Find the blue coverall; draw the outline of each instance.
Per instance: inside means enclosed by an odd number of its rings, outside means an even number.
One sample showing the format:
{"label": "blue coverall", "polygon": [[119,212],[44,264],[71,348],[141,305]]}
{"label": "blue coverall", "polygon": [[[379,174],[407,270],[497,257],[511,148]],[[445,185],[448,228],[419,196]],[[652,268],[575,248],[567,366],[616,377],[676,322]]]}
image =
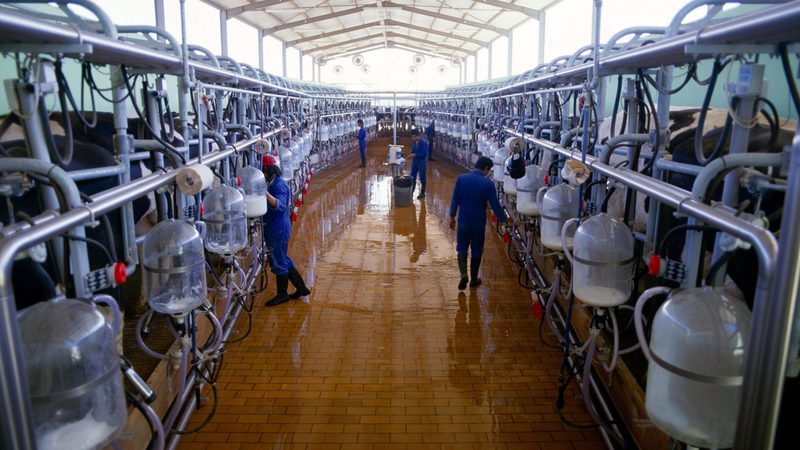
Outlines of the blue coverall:
{"label": "blue coverall", "polygon": [[472,250],[472,258],[480,260],[484,246],[486,213],[486,206],[488,202],[499,221],[505,221],[506,217],[497,197],[496,190],[492,182],[485,177],[481,171],[475,170],[471,173],[458,176],[455,186],[450,207],[450,217],[455,218],[458,210],[457,233],[457,243],[456,250],[459,255],[466,255],[470,246]]}
{"label": "blue coverall", "polygon": [[276,206],[268,208],[267,212],[262,218],[263,231],[265,241],[270,250],[269,257],[269,262],[272,273],[278,276],[287,275],[289,271],[294,265],[288,254],[288,244],[291,233],[291,222],[290,217],[291,209],[291,190],[281,176],[276,176],[268,186],[268,191],[277,201]]}
{"label": "blue coverall", "polygon": [[362,126],[359,131],[358,137],[359,143],[359,148],[362,165],[366,163],[366,129]]}
{"label": "blue coverall", "polygon": [[429,146],[429,151],[428,160],[432,159],[432,155],[434,148],[434,142],[435,130],[433,122],[425,129],[425,132]]}
{"label": "blue coverall", "polygon": [[428,143],[423,140],[420,140],[412,144],[412,148],[411,152],[415,155],[412,161],[411,171],[410,175],[413,180],[413,183],[416,183],[417,175],[419,173],[420,182],[424,185],[427,179],[426,174],[428,147]]}

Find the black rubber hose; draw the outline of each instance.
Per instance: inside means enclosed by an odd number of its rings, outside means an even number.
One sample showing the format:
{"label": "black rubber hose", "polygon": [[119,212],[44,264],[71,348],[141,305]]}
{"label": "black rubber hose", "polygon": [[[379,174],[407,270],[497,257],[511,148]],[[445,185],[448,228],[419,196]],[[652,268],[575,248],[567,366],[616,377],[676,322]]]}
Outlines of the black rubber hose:
{"label": "black rubber hose", "polygon": [[705,279],[705,283],[707,286],[711,286],[715,277],[717,273],[724,265],[728,263],[733,256],[736,251],[724,251],[718,259],[713,262]]}
{"label": "black rubber hose", "polygon": [[[651,114],[648,117],[652,116],[654,129],[655,129],[655,141],[652,149],[653,155],[641,170],[640,173],[648,173],[651,169],[655,161],[655,156],[661,144],[661,127],[659,121],[657,112],[650,92],[645,83],[642,87],[649,106]],[[642,69],[639,69],[639,75],[643,74]]]}
{"label": "black rubber hose", "polygon": [[[181,165],[185,165],[186,161],[183,155],[169,143],[162,139],[160,135],[153,130],[139,107],[134,95],[133,90],[127,75],[127,68],[123,65],[120,66],[124,83],[127,89],[132,104],[141,121],[152,136],[152,137],[164,147],[163,149],[154,149],[152,150],[161,153],[170,160],[173,166],[177,168]],[[176,163],[180,160],[181,164]]]}
{"label": "black rubber hose", "polygon": [[644,79],[649,83],[660,93],[667,95],[673,95],[677,93],[684,88],[693,77],[696,70],[696,63],[691,63],[687,71],[686,76],[682,83],[676,88],[671,90],[664,89],[663,87],[659,86],[657,82],[648,74],[644,73]]}
{"label": "black rubber hose", "polygon": [[705,156],[702,147],[702,139],[704,132],[704,124],[718,76],[723,67],[719,60],[715,60],[713,66],[711,75],[708,82],[708,87],[705,94],[695,131],[694,142],[695,156],[698,164],[705,166],[709,161]]}
{"label": "black rubber hose", "polygon": [[683,224],[674,227],[667,231],[657,247],[659,252],[657,254],[667,258],[666,249],[667,249],[666,245],[668,241],[680,231],[706,231],[717,232],[718,230],[710,226],[706,225]]}
{"label": "black rubber hose", "polygon": [[797,114],[800,116],[800,95],[797,86],[794,81],[795,78],[790,67],[787,49],[787,43],[782,41],[778,46],[784,73]]}
{"label": "black rubber hose", "polygon": [[604,212],[603,213],[607,212],[608,203],[609,201],[616,189],[616,186],[612,186],[607,192],[603,199],[602,204],[601,202],[600,212]]}
{"label": "black rubber hose", "polygon": [[58,149],[50,124],[48,111],[44,96],[40,96],[38,107],[39,119],[44,132],[45,140],[48,146],[49,152],[58,165],[65,169],[71,163],[74,152],[74,146],[73,133],[71,121],[66,104],[66,98],[63,90],[60,90],[58,97],[62,112],[64,123],[65,137],[64,142],[65,148],[63,156]]}
{"label": "black rubber hose", "polygon": [[[92,106],[92,120],[90,123],[83,115],[83,109],[78,107],[70,88],[63,73],[61,60],[59,59],[54,63],[56,77],[59,88],[59,90],[65,94],[67,99],[75,112],[78,119],[85,128],[93,129],[97,125],[98,117],[95,102],[94,90],[90,89],[91,95],[90,95]],[[81,83],[81,100],[83,103],[83,77]]]}

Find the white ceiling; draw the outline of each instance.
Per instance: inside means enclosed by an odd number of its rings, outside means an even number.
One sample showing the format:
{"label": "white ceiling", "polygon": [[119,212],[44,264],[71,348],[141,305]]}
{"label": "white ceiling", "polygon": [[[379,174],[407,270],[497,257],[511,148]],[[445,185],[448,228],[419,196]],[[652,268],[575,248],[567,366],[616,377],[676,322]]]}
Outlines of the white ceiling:
{"label": "white ceiling", "polygon": [[269,35],[313,57],[329,57],[341,53],[383,44],[389,46],[396,44],[408,46],[450,57],[463,58],[501,36],[506,36],[511,29],[527,20],[538,18],[538,12],[560,0],[380,0],[292,0],[288,1],[262,0],[206,0],[225,11],[229,19],[238,18],[262,30]]}

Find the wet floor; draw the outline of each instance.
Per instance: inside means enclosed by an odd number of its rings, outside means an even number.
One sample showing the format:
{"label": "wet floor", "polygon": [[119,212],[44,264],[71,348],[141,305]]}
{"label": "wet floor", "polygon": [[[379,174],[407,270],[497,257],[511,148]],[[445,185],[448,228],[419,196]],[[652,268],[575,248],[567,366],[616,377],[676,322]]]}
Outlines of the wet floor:
{"label": "wet floor", "polygon": [[[529,291],[518,286],[518,271],[508,259],[502,241],[488,231],[481,272],[483,286],[460,293],[457,288],[459,277],[455,254],[455,233],[448,228],[449,203],[455,179],[464,170],[439,158],[428,164],[428,196],[400,209],[392,205],[392,180],[384,163],[388,141],[384,138],[370,144],[367,169],[358,169],[357,155],[315,176],[293,232],[289,253],[313,290],[310,297],[267,309],[262,303],[275,293],[272,284],[256,303],[251,336],[229,347],[219,382],[219,404],[215,416],[202,432],[182,438],[182,449],[432,449],[603,449],[598,432],[571,429],[563,425],[554,407],[560,354],[540,343],[537,320],[532,317]],[[574,388],[567,395],[564,417],[579,422],[589,421]],[[188,429],[202,422],[211,408],[207,405],[194,414]]]}

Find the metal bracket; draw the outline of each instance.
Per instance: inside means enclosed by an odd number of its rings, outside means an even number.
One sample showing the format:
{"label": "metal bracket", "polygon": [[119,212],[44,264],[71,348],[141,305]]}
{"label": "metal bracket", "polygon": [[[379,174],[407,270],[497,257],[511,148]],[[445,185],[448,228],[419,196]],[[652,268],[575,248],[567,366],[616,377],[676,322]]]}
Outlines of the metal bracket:
{"label": "metal bracket", "polygon": [[87,54],[93,53],[93,45],[84,43],[78,44],[32,44],[16,43],[14,44],[0,44],[0,53],[20,53],[39,54],[62,55],[76,55],[80,58]]}
{"label": "metal bracket", "polygon": [[23,174],[19,173],[13,173],[0,178],[0,195],[12,197],[18,197],[22,195],[34,186],[34,184],[32,180]]}

